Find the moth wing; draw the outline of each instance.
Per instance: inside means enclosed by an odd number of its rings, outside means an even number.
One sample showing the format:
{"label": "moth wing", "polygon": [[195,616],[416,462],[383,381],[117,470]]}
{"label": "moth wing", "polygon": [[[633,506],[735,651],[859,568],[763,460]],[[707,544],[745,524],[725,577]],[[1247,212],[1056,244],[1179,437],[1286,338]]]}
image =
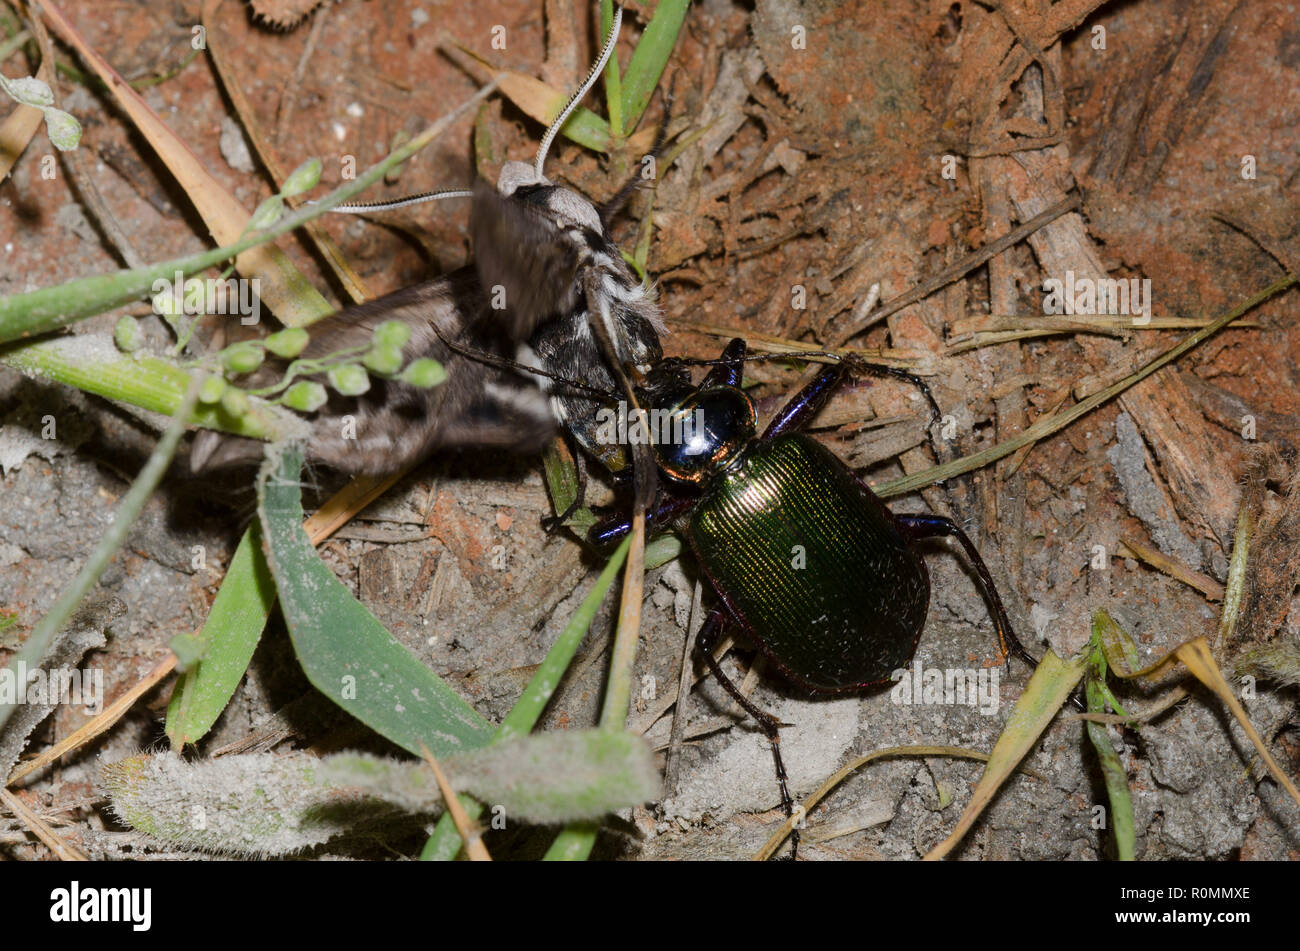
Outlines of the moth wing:
{"label": "moth wing", "polygon": [[568,313],[578,305],[577,274],[579,263],[579,250],[546,210],[519,197],[505,197],[481,180],[475,184],[470,220],[475,266],[502,333],[515,342],[529,339],[540,324],[560,314]]}
{"label": "moth wing", "polygon": [[[540,449],[555,432],[555,419],[547,398],[531,380],[453,351],[443,340],[499,354],[499,342],[479,332],[487,320],[487,308],[473,268],[464,268],[446,277],[405,288],[374,300],[347,307],[310,327],[311,341],[300,357],[321,357],[347,348],[367,346],[375,327],[388,320],[400,320],[412,329],[403,351],[404,362],[423,356],[440,361],[448,373],[445,382],[427,390],[394,380],[372,378],[370,390],[359,396],[346,396],[330,390],[328,403],[314,414],[307,458],[351,474],[385,474],[413,464],[437,448],[503,448],[526,453]],[[255,441],[205,430],[196,436],[190,455],[190,469],[196,473],[259,461],[263,448]],[[251,389],[274,382],[286,367],[282,361],[269,361],[239,384]]]}

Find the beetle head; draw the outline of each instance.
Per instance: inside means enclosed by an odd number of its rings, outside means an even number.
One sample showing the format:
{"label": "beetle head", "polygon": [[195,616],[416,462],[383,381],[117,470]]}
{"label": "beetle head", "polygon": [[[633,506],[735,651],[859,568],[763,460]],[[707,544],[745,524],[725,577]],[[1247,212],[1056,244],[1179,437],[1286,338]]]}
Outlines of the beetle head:
{"label": "beetle head", "polygon": [[652,407],[659,437],[653,441],[656,459],[662,471],[677,482],[702,483],[729,467],[756,433],[757,415],[753,402],[737,386],[713,385],[695,388],[688,385],[659,393],[661,401]]}

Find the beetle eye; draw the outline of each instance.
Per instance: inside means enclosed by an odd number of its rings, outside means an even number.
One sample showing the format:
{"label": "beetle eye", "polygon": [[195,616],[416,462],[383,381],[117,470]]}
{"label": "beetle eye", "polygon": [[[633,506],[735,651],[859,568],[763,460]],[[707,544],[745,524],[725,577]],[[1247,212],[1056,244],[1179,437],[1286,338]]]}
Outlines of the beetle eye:
{"label": "beetle eye", "polygon": [[700,482],[724,468],[755,434],[757,419],[752,401],[738,388],[727,386],[717,386],[691,392],[671,405],[667,410],[654,410],[658,430],[654,448],[659,465],[668,476],[679,481]]}

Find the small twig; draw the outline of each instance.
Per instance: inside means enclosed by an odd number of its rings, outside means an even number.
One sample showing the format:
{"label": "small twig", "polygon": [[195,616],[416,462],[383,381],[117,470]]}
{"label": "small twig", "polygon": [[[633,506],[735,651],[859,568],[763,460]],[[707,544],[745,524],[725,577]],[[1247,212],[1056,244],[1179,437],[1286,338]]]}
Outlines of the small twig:
{"label": "small twig", "polygon": [[1209,643],[1223,651],[1232,645],[1245,591],[1247,570],[1255,525],[1261,510],[1264,485],[1263,474],[1256,465],[1249,470],[1236,521],[1228,574],[1219,626]]}
{"label": "small twig", "polygon": [[685,701],[688,697],[692,679],[692,660],[696,636],[696,622],[702,607],[702,584],[697,579],[687,625],[676,697],[680,700],[675,705],[666,760],[664,786],[667,796],[676,795],[680,765],[680,752],[686,729],[687,718]]}
{"label": "small twig", "polygon": [[48,765],[67,753],[79,748],[106,731],[114,724],[134,705],[137,700],[155,686],[174,669],[177,662],[176,656],[169,652],[167,657],[159,663],[137,683],[90,721],[79,728],[39,755],[17,765],[4,784],[11,786],[24,777]]}
{"label": "small twig", "polygon": [[[677,702],[679,695],[676,688],[666,695],[658,699],[655,705],[628,727],[629,731],[638,735],[646,735],[654,726]],[[726,655],[734,644],[734,638],[730,635],[725,635],[713,651],[715,660],[721,661]],[[704,679],[705,673],[697,676],[692,676],[691,681],[692,686]],[[733,717],[730,722],[734,725],[735,721]]]}
{"label": "small twig", "polygon": [[[267,140],[255,112],[238,81],[238,70],[227,60],[222,42],[215,42],[212,38],[226,35],[214,28],[222,0],[204,0],[203,19],[209,30],[209,55],[237,116],[257,155],[276,187],[280,186],[288,175],[275,148]],[[353,302],[361,302],[372,296],[364,281],[347,260],[343,253],[320,222],[312,221],[305,225],[306,232],[322,257],[335,273],[344,289]],[[303,200],[301,195],[288,199],[290,207],[299,208]],[[327,7],[316,12],[316,25],[323,21]],[[283,131],[276,131],[276,144],[284,139]]]}
{"label": "small twig", "polygon": [[845,778],[860,767],[876,759],[893,756],[948,756],[988,762],[988,754],[957,747],[943,746],[912,746],[908,747],[895,747],[874,751],[851,762],[835,772],[814,792],[800,803],[803,808],[787,819],[774,833],[754,857],[754,861],[765,861],[773,855],[792,831],[795,824]]}
{"label": "small twig", "polygon": [[566,88],[576,85],[580,80],[577,44],[574,28],[574,13],[572,0],[545,0],[544,13],[546,24],[546,58],[541,67],[543,80],[556,88]]}
{"label": "small twig", "polygon": [[644,508],[634,513],[631,534],[631,545],[623,576],[622,596],[616,631],[611,655],[609,680],[600,716],[600,726],[606,730],[625,730],[631,695],[631,685],[637,642],[639,636],[644,582],[644,558],[646,527],[646,518]]}
{"label": "small twig", "polygon": [[1297,275],[1297,269],[1294,262],[1290,261],[1283,247],[1270,235],[1264,235],[1238,219],[1223,212],[1214,211],[1210,213],[1211,217],[1218,220],[1244,235],[1256,244],[1276,261],[1288,275]]}
{"label": "small twig", "polygon": [[421,743],[421,751],[433,773],[447,808],[462,839],[467,856],[472,861],[491,861],[491,857],[482,841],[481,835],[477,827],[469,817],[443,771],[427,746]]}
{"label": "small twig", "polygon": [[1135,542],[1119,539],[1121,553],[1126,552],[1135,558],[1199,591],[1212,601],[1222,601],[1225,593],[1224,586],[1209,576],[1191,569],[1180,561]]}
{"label": "small twig", "polygon": [[668,322],[680,328],[723,338],[741,337],[750,349],[777,354],[786,353],[803,358],[804,354],[813,354],[805,359],[817,362],[833,362],[832,358],[818,355],[830,353],[842,356],[853,354],[873,362],[887,363],[905,368],[919,375],[934,373],[928,366],[936,360],[933,354],[923,351],[888,348],[828,347],[743,328],[688,321],[668,316]]}
{"label": "small twig", "polygon": [[1295,285],[1298,278],[1287,275],[1229,310],[1202,329],[1187,336],[1180,343],[1165,351],[1136,371],[1123,377],[1064,411],[1041,418],[1019,433],[989,448],[932,468],[873,486],[873,491],[882,498],[898,496],[982,467],[998,460],[1024,446],[1059,431],[1182,356],[1255,307]]}
{"label": "small twig", "polygon": [[284,145],[295,110],[296,95],[307,67],[312,57],[332,5],[327,4],[314,11],[314,18],[304,48],[293,73],[281,96],[275,132],[275,141],[277,145]]}
{"label": "small twig", "polygon": [[19,49],[32,38],[30,32],[26,29],[21,29],[17,34],[0,44],[0,62],[2,62]]}
{"label": "small twig", "polygon": [[[1005,472],[1002,476],[1003,479],[1010,479],[1018,470],[1036,443],[1032,442],[1020,447],[1007,463]],[[1044,415],[1051,416],[1058,412],[1071,395],[1068,386],[1059,398]]]}
{"label": "small twig", "polygon": [[[749,697],[755,688],[766,665],[766,659],[764,655],[758,653],[746,671],[738,690],[742,696]],[[744,710],[734,699],[730,705],[730,709],[738,716],[744,716]]]}
{"label": "small twig", "polygon": [[409,469],[386,476],[359,476],[354,478],[304,521],[304,527],[313,545],[318,545],[357,515],[376,499],[383,495],[390,487],[404,477]]}
{"label": "small twig", "polygon": [[1057,218],[1078,208],[1082,198],[1076,195],[1065,199],[999,238],[970,253],[951,266],[916,286],[875,311],[847,322],[828,342],[828,350],[841,346],[870,326],[900,310],[927,297],[935,291],[960,278]]}
{"label": "small twig", "polygon": [[62,861],[88,861],[87,857],[74,847],[66,843],[54,832],[52,828],[15,795],[7,789],[0,788],[0,801],[44,843]]}
{"label": "small twig", "polygon": [[998,144],[961,146],[953,147],[952,151],[960,154],[969,159],[1011,155],[1029,151],[1038,151],[1058,144],[1063,139],[1060,133],[1036,137],[1028,137]]}
{"label": "small twig", "polygon": [[[732,715],[717,716],[691,726],[683,732],[683,742],[696,739],[736,727],[738,719]],[[669,749],[671,739],[657,743],[653,748],[656,753]],[[665,795],[669,795],[667,784],[665,783]]]}
{"label": "small twig", "polygon": [[[1055,138],[1059,141],[1060,130],[1063,119],[1064,107],[1060,81],[1046,54],[1024,25],[1019,22],[1019,17],[1012,16],[998,0],[978,0],[998,13],[1024,50],[1036,61],[1042,73],[1044,90],[1043,95],[1052,108],[1043,110],[1048,124],[1048,134],[1043,138]],[[1052,34],[1049,38],[1049,45],[1059,38]],[[1041,24],[1044,18],[1038,15],[1035,19]]]}

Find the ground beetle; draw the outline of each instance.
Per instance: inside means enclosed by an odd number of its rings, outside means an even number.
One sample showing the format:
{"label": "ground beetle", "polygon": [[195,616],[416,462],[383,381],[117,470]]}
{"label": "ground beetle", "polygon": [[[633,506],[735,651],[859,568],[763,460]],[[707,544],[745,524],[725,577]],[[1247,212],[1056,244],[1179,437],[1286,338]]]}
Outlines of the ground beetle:
{"label": "ground beetle", "polygon": [[[854,370],[912,377],[899,371],[848,360],[826,367],[776,415],[759,437],[755,406],[740,387],[746,344],[736,338],[697,388],[673,365],[645,385],[643,406],[704,424],[682,426],[690,438],[654,444],[656,461],[669,482],[647,519],[650,529],[678,528],[686,538],[720,603],[709,612],[696,641],[709,669],[730,695],[756,720],[770,740],[784,810],[794,814],[780,752],[778,721],[742,695],[712,655],[724,627],[735,623],[790,680],[815,692],[840,693],[880,685],[913,658],[927,614],[930,590],[928,572],[916,546],[923,539],[953,536],[965,551],[992,616],[1004,658],[1014,652],[1033,667],[1036,663],[1015,635],[986,566],[962,528],[944,516],[894,514],[835,454],[801,431]],[[630,520],[616,517],[593,527],[590,540],[603,547],[630,531]],[[798,830],[792,836],[792,858],[797,854]]]}

